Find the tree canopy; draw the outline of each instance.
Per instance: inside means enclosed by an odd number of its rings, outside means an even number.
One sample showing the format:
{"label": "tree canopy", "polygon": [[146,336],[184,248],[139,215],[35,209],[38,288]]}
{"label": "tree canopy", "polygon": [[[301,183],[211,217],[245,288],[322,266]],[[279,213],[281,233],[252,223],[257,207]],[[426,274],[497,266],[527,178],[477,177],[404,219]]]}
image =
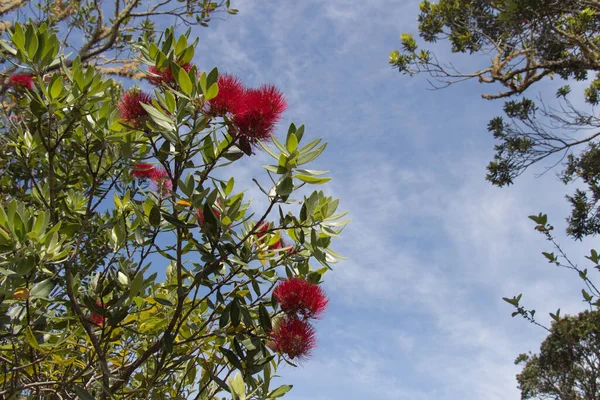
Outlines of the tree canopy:
{"label": "tree canopy", "polygon": [[567,316],[552,325],[550,333],[541,345],[539,354],[521,354],[514,362],[524,367],[517,377],[522,400],[532,399],[579,400],[579,399],[594,400],[600,398],[600,311],[585,311],[575,316]]}
{"label": "tree canopy", "polygon": [[[569,222],[568,233],[577,239],[600,232],[598,175],[600,171],[597,160],[600,121],[592,109],[578,105],[570,98],[581,95],[589,107],[600,102],[600,16],[600,2],[584,0],[441,0],[435,3],[425,0],[420,3],[419,34],[425,42],[433,43],[439,40],[447,40],[453,52],[477,56],[477,62],[488,57],[485,67],[471,71],[460,71],[452,65],[442,62],[429,50],[420,48],[413,36],[409,32],[401,35],[402,48],[391,52],[389,62],[402,73],[411,75],[425,72],[434,78],[435,89],[472,79],[499,89],[483,95],[486,100],[505,99],[504,116],[491,119],[487,128],[499,142],[495,147],[495,156],[488,166],[487,180],[498,186],[509,185],[530,166],[543,161],[547,170],[566,160],[561,176],[565,183],[580,179],[587,185],[587,190],[577,190],[568,198],[572,206]],[[554,78],[589,82],[582,93],[572,94],[568,82],[557,91],[558,105],[552,105],[549,99],[532,99],[527,96],[540,81]]]}
{"label": "tree canopy", "polygon": [[[292,386],[272,384],[281,363],[294,365],[309,357],[317,342],[313,320],[321,316],[329,301],[319,284],[340,256],[329,247],[347,223],[338,209],[339,200],[309,187],[328,182],[327,171],[304,169],[327,148],[320,138],[310,138],[302,125],[291,124],[280,140],[274,135],[287,105],[284,93],[270,83],[250,88],[232,74],[201,70],[193,63],[198,41],[169,27],[162,32],[139,32],[139,39],[125,36],[135,18],[148,16],[133,11],[140,1],[114,2],[118,10],[100,9],[101,2],[73,3],[96,11],[79,22],[104,33],[102,20],[119,28],[116,41],[92,34],[92,44],[68,56],[63,27],[44,19],[10,23],[0,41],[6,77],[3,87],[0,118],[0,398],[63,399],[217,399],[227,393],[234,399],[276,399],[286,394]],[[134,75],[146,79],[128,89],[102,61],[103,55],[119,56],[121,50],[136,62]],[[232,176],[230,166],[263,151],[273,160],[249,183]],[[132,9],[121,25],[98,14],[123,11],[123,4]],[[219,7],[206,1],[164,2],[158,5]],[[255,184],[263,197],[260,204],[253,204],[246,191]]]}

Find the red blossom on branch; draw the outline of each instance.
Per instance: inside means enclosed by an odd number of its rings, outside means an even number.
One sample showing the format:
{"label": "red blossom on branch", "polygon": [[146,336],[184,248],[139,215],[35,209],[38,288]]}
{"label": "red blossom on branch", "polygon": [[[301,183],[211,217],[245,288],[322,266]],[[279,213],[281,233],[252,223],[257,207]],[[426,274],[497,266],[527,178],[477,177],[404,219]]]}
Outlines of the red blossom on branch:
{"label": "red blossom on branch", "polygon": [[155,171],[155,168],[153,164],[147,163],[138,163],[133,166],[132,175],[135,178],[152,178],[153,175]]}
{"label": "red blossom on branch", "polygon": [[208,101],[205,108],[205,112],[209,115],[215,117],[229,114],[233,116],[240,115],[245,112],[246,90],[242,82],[235,76],[228,74],[221,74],[218,79],[218,84],[219,90],[218,94],[215,98]]}
{"label": "red blossom on branch", "polygon": [[321,313],[327,308],[328,300],[320,286],[317,285],[300,278],[289,278],[280,282],[274,290],[273,295],[277,300],[282,310],[287,314],[298,315],[304,319],[313,318],[319,318]]}
{"label": "red blossom on branch", "polygon": [[238,128],[240,134],[245,136],[251,143],[261,140],[268,140],[272,131],[277,123],[280,121],[283,113],[287,107],[287,103],[282,93],[274,85],[264,85],[257,89],[251,89],[247,90],[244,97],[245,102],[244,112],[233,116],[233,122]]}
{"label": "red blossom on branch", "polygon": [[[147,69],[150,74],[146,77],[150,83],[156,86],[165,85],[172,85],[175,81],[171,67],[169,66],[161,70],[155,66],[151,66]],[[190,62],[179,67],[188,72],[189,72],[193,66]]]}
{"label": "red blossom on branch", "polygon": [[284,316],[271,332],[271,341],[269,345],[274,351],[288,355],[291,359],[298,358],[302,360],[309,356],[311,352],[316,346],[316,334],[312,325],[306,321],[297,319],[296,317]]}
{"label": "red blossom on branch", "polygon": [[[91,316],[89,319],[89,321],[96,325],[100,326],[104,326],[106,319],[104,316],[96,313],[92,312]],[[100,308],[104,310],[104,306],[100,300],[96,300],[96,305]]]}
{"label": "red blossom on branch", "polygon": [[154,184],[158,187],[161,192],[165,189],[172,190],[172,183],[169,177],[167,172],[164,168],[158,167],[154,167],[150,177]]}
{"label": "red blossom on branch", "polygon": [[148,116],[148,112],[143,108],[142,104],[152,104],[152,97],[147,93],[137,90],[132,90],[124,93],[117,106],[120,116],[129,123],[138,128],[142,127]]}
{"label": "red blossom on branch", "polygon": [[14,74],[16,75],[12,75],[9,79],[9,83],[11,87],[16,88],[26,88],[31,90],[35,88],[34,87],[33,76],[29,74]]}

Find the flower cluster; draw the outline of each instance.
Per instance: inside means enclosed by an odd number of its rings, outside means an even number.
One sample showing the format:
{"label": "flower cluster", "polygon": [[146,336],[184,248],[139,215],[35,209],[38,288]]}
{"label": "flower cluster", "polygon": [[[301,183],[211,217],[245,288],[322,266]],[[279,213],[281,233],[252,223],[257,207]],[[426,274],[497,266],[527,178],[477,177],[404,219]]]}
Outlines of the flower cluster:
{"label": "flower cluster", "polygon": [[223,74],[218,79],[219,91],[217,97],[207,102],[205,112],[211,116],[228,116],[241,135],[247,138],[252,144],[260,140],[268,140],[275,126],[281,119],[283,113],[287,107],[287,103],[281,91],[272,85],[264,85],[258,88],[246,88],[238,78],[228,74]]}
{"label": "flower cluster", "polygon": [[29,74],[14,74],[9,79],[9,85],[15,89],[24,88],[32,90],[34,87],[33,76]]}
{"label": "flower cluster", "polygon": [[287,355],[292,359],[296,358],[303,359],[309,356],[316,345],[316,335],[314,327],[306,321],[286,316],[280,320],[271,333],[271,348],[275,351]]}
{"label": "flower cluster", "polygon": [[273,294],[285,315],[276,325],[272,331],[270,345],[272,349],[280,353],[286,354],[293,359],[297,357],[301,359],[307,357],[316,345],[315,328],[309,323],[308,319],[317,319],[326,308],[328,301],[323,291],[319,286],[299,278],[288,278],[279,283],[273,292]]}
{"label": "flower cluster", "polygon": [[317,285],[300,278],[288,278],[278,284],[274,290],[273,295],[277,300],[282,310],[289,315],[295,315],[303,319],[309,319],[311,318],[318,319],[322,313],[326,308],[328,301],[321,287]]}
{"label": "flower cluster", "polygon": [[148,118],[148,113],[141,104],[152,104],[152,97],[147,93],[137,90],[131,90],[124,93],[117,106],[120,116],[127,122],[138,129],[143,127]]}
{"label": "flower cluster", "polygon": [[134,165],[131,173],[134,178],[143,179],[150,179],[160,190],[165,188],[171,190],[172,188],[172,183],[170,179],[166,170],[161,167],[157,167],[152,164],[148,163],[138,163]]}

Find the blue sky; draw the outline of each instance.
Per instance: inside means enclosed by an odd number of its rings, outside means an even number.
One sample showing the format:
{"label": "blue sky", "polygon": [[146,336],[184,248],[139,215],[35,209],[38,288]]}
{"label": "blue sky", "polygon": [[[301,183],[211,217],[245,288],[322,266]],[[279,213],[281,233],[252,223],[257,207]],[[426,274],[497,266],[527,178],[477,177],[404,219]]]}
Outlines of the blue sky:
{"label": "blue sky", "polygon": [[[399,47],[400,32],[417,32],[418,1],[307,0],[298,2],[234,0],[241,13],[192,32],[200,38],[195,61],[204,71],[215,67],[239,76],[250,86],[273,82],[286,94],[290,105],[278,132],[282,135],[290,121],[306,125],[305,138],[323,137],[330,145],[314,168],[330,170],[333,180],[325,190],[341,199],[340,207],[350,211],[353,221],[333,248],[349,257],[326,276],[324,286],[330,298],[329,312],[317,323],[319,346],[313,357],[299,368],[282,367],[279,382],[295,385],[286,399],[433,399],[488,400],[520,398],[514,377],[520,369],[512,364],[518,353],[537,350],[545,331],[509,315],[513,309],[500,298],[523,292],[525,306],[537,309],[542,323],[550,324],[547,314],[561,307],[564,313],[582,310],[578,277],[551,267],[539,253],[552,250],[526,217],[541,211],[548,213],[561,241],[575,260],[582,262],[590,243],[576,244],[562,234],[568,209],[564,196],[572,187],[566,188],[550,173],[536,179],[543,166],[534,168],[509,188],[497,189],[485,181],[485,166],[492,156],[493,141],[486,129],[487,121],[501,112],[501,104],[480,99],[485,90],[497,90],[470,82],[439,91],[430,91],[425,76],[408,78],[387,67],[388,51]],[[268,155],[260,154],[235,166],[237,180],[251,189],[251,177],[264,175],[260,167],[268,162]],[[440,58],[470,69],[483,60],[451,55],[443,42],[435,47]],[[551,94],[557,81],[534,89]]]}

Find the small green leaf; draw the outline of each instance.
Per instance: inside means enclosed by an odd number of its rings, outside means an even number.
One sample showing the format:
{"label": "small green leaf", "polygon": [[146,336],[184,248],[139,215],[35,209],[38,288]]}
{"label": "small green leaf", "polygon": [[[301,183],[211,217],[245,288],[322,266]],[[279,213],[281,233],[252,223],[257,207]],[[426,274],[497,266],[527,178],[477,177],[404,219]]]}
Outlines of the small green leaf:
{"label": "small green leaf", "polygon": [[291,390],[293,387],[293,385],[282,385],[268,394],[267,398],[276,398],[281,397]]}

